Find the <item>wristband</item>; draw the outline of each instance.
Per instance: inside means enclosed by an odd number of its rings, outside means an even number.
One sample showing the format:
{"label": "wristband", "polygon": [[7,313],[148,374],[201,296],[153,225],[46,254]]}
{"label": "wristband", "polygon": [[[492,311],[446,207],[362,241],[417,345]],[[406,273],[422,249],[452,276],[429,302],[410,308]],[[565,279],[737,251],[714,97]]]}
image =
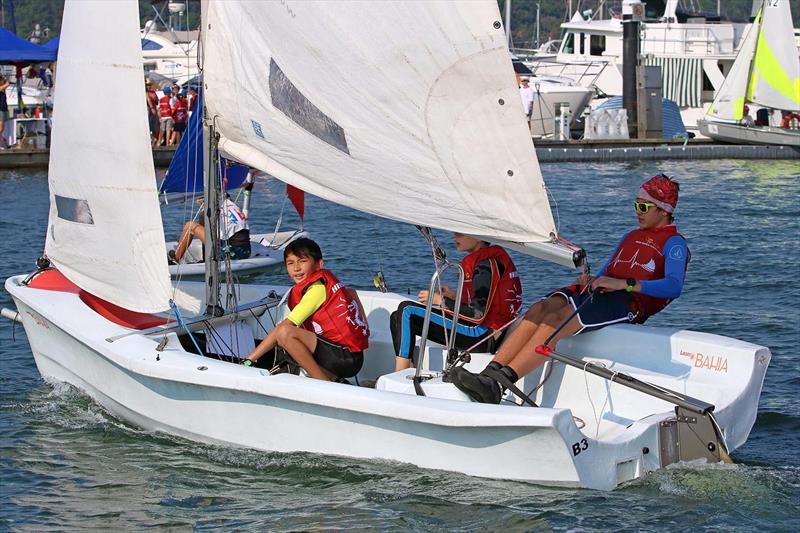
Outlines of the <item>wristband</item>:
{"label": "wristband", "polygon": [[634,292],[633,291],[637,282],[637,280],[633,278],[628,278],[626,281],[627,285],[625,289],[628,293]]}
{"label": "wristband", "polygon": [[242,363],[243,366],[252,366],[253,362],[252,360],[248,359],[244,359]]}

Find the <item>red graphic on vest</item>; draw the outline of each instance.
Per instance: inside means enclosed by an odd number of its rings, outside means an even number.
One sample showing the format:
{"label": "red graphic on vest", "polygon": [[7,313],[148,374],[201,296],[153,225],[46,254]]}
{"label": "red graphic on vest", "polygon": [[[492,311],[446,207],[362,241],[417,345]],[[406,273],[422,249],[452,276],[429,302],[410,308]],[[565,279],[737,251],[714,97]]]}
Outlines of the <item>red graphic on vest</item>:
{"label": "red graphic on vest", "polygon": [[160,98],[158,106],[159,116],[162,118],[168,117],[172,117],[172,108],[170,104],[170,97],[166,95]]}
{"label": "red graphic on vest", "polygon": [[351,352],[357,352],[365,350],[368,346],[370,331],[366,320],[362,315],[359,305],[349,294],[333,273],[326,269],[322,269],[310,275],[302,282],[295,285],[291,290],[287,305],[291,311],[301,300],[307,288],[317,280],[321,280],[325,287],[326,293],[325,301],[317,311],[302,324],[303,328],[313,332],[331,342],[347,348]]}
{"label": "red graphic on vest", "polygon": [[[477,264],[488,259],[492,270],[492,286],[484,315],[478,322],[492,329],[498,329],[516,317],[522,307],[522,288],[520,278],[512,259],[502,247],[494,245],[483,248],[466,256],[462,262],[465,277],[461,302],[471,306],[474,295],[472,280],[474,270]],[[502,277],[498,263],[502,268]]]}
{"label": "red graphic on vest", "polygon": [[[668,239],[679,234],[674,224],[655,228],[634,230],[628,233],[619,245],[604,275],[614,278],[621,279],[633,278],[637,280],[652,280],[663,279],[665,272],[665,259],[663,255],[663,249]],[[672,300],[668,298],[659,298],[637,293],[632,294],[636,303],[642,307],[636,311],[641,311],[644,319],[655,314],[666,307]]]}

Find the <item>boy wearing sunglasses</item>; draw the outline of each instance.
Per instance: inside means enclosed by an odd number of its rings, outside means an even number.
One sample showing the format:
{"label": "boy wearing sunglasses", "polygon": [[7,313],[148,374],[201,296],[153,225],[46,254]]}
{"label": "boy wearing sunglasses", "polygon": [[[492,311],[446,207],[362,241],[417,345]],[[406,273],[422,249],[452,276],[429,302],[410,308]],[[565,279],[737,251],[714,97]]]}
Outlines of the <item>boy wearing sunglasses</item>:
{"label": "boy wearing sunglasses", "polygon": [[563,337],[597,329],[616,323],[643,323],[647,318],[660,311],[681,294],[689,255],[685,240],[677,231],[672,214],[677,204],[679,184],[662,174],[649,179],[639,190],[634,205],[639,227],[623,236],[611,257],[600,270],[598,276],[587,280],[579,279],[577,284],[557,289],[529,309],[523,320],[504,342],[489,365],[478,375],[459,367],[451,375],[453,384],[477,402],[499,404],[504,389],[542,364],[546,358],[535,351],[578,309],[577,313],[550,342],[550,347]]}

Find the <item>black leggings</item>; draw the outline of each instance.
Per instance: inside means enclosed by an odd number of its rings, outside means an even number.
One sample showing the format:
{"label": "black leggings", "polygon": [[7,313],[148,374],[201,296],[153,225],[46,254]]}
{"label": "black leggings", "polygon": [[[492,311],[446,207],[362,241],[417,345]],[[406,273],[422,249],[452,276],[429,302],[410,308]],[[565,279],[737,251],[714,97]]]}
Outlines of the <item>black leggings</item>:
{"label": "black leggings", "polygon": [[[421,335],[424,320],[425,306],[417,302],[403,301],[390,316],[390,326],[396,356],[409,358],[413,352],[417,336]],[[458,324],[455,339],[455,347],[462,350],[471,347],[480,340],[489,337],[486,341],[477,347],[475,351],[494,353],[500,342],[492,338],[493,330],[481,325]],[[428,333],[428,339],[438,344],[445,345],[444,324],[449,332],[452,326],[452,320],[448,317],[443,320],[441,310],[434,309],[432,313]]]}

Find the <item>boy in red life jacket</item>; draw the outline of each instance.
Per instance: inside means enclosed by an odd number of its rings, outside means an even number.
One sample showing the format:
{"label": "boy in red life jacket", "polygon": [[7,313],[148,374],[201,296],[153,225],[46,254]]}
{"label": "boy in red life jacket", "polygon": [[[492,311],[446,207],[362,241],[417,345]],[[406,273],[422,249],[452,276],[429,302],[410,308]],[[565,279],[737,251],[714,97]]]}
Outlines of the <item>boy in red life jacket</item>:
{"label": "boy in red life jacket", "polygon": [[368,347],[369,329],[362,306],[355,291],[344,287],[330,271],[323,268],[322,252],[316,242],[307,238],[298,238],[285,247],[284,256],[287,272],[295,282],[288,299],[288,306],[291,312],[286,319],[279,323],[245,360],[244,364],[249,366],[277,345],[285,349],[294,360],[313,378],[325,380],[338,380],[355,376],[363,366],[363,351]]}
{"label": "boy in red life jacket", "polygon": [[[465,277],[454,346],[462,349],[468,348],[485,339],[479,350],[493,352],[501,339],[494,332],[515,318],[521,308],[522,300],[521,282],[513,261],[503,248],[459,233],[453,233],[457,250],[469,253],[462,262]],[[421,335],[426,303],[431,296],[426,289],[417,294],[421,304],[408,301],[402,303],[389,319],[396,356],[396,371],[411,367],[413,362],[411,357],[416,341],[416,336]],[[444,328],[452,329],[452,319],[442,317],[441,312],[432,312],[428,339],[445,345]],[[444,304],[445,309],[454,309],[455,289],[443,286]],[[441,294],[432,295],[434,305],[442,306]]]}
{"label": "boy in red life jacket", "polygon": [[163,90],[163,95],[158,101],[158,108],[160,127],[157,145],[160,146],[164,143],[169,145],[172,136],[173,124],[171,98],[172,89],[166,86]]}
{"label": "boy in red life jacket", "polygon": [[[672,214],[678,200],[679,185],[663,174],[652,178],[641,186],[634,205],[640,229],[629,232],[621,239],[609,261],[600,269],[598,277],[587,280],[579,279],[579,284],[559,288],[530,308],[524,319],[498,350],[494,359],[480,374],[473,374],[459,367],[451,374],[452,382],[476,402],[500,403],[503,387],[515,382],[542,364],[547,357],[535,352],[579,306],[580,310],[551,342],[550,347],[563,337],[597,329],[616,323],[641,323],[662,309],[681,294],[689,255],[685,240],[677,231]],[[592,292],[584,291],[581,282],[591,284]],[[591,301],[580,307],[587,299]]]}

